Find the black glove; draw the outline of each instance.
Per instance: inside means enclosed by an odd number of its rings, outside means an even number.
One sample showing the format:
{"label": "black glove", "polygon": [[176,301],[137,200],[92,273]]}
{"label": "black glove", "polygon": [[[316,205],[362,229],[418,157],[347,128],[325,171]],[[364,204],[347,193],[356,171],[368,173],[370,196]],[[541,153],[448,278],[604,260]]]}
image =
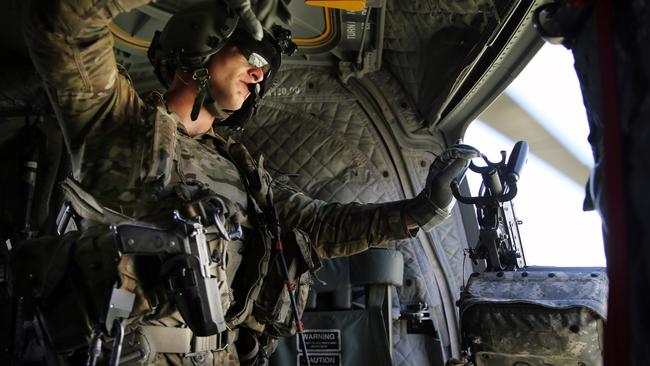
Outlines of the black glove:
{"label": "black glove", "polygon": [[450,147],[436,158],[430,167],[425,186],[418,196],[408,201],[405,207],[405,213],[425,231],[429,231],[449,216],[452,207],[455,201],[450,186],[451,181],[456,177],[463,174],[468,166],[471,159],[482,156],[476,148],[468,145],[458,144]]}
{"label": "black glove", "polygon": [[236,11],[245,27],[256,40],[262,40],[263,36],[263,27],[270,28],[276,18],[288,24],[291,18],[286,0],[253,0],[253,5],[250,0],[224,0],[232,9]]}

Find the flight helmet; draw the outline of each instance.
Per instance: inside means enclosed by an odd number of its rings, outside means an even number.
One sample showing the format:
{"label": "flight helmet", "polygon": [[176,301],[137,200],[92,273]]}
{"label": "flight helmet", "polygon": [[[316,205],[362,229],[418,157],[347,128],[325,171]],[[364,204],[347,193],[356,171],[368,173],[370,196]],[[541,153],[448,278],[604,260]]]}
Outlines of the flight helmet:
{"label": "flight helmet", "polygon": [[[197,119],[201,104],[220,120],[220,125],[230,127],[237,130],[242,128],[244,124],[255,112],[258,100],[263,97],[272,85],[272,80],[280,67],[282,54],[292,55],[298,47],[291,40],[291,31],[275,25],[270,32],[265,30],[262,41],[257,41],[242,27],[238,27],[239,16],[223,2],[212,0],[197,3],[183,9],[171,17],[162,31],[156,31],[147,53],[157,77],[164,86],[169,87],[177,67],[189,73],[199,84],[191,115],[192,120]],[[225,46],[230,44],[235,45],[242,53],[251,65],[262,68],[265,78],[259,83],[249,86],[251,93],[239,110],[233,111],[224,110],[215,101],[210,90],[208,66],[210,58]]]}

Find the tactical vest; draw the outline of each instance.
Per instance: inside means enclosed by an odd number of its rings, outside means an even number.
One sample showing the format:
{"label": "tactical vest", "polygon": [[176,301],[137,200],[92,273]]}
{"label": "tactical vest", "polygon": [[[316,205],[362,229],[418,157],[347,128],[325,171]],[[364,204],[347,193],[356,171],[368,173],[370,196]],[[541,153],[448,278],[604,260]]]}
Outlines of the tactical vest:
{"label": "tactical vest", "polygon": [[[141,165],[142,169],[143,194],[153,198],[136,212],[138,219],[163,225],[173,209],[180,209],[183,215],[200,218],[210,233],[218,233],[216,221],[220,221],[228,232],[234,230],[237,222],[243,227],[244,240],[229,240],[219,237],[209,243],[211,253],[220,253],[223,260],[213,266],[213,275],[219,279],[219,296],[229,329],[246,329],[237,345],[243,362],[254,362],[273,348],[272,341],[278,337],[295,333],[295,323],[292,319],[288,291],[276,269],[277,253],[268,223],[268,198],[271,181],[270,175],[263,170],[263,160],[255,161],[242,145],[230,141],[210,146],[186,135],[177,129],[177,120],[168,114],[159,99],[152,109],[151,134]],[[171,295],[155,281],[163,262],[159,257],[135,257],[118,253],[106,226],[133,219],[105,207],[71,180],[63,184],[67,201],[82,221],[81,231],[69,233],[60,238],[44,238],[25,243],[13,255],[13,268],[19,295],[25,296],[40,308],[57,352],[68,352],[88,344],[97,320],[107,304],[106,292],[119,276],[122,288],[136,294],[135,306],[129,320],[132,325],[153,323],[175,328],[184,324],[171,304]],[[304,308],[310,284],[310,273],[319,267],[320,263],[308,236],[298,229],[289,229],[283,237],[291,278],[295,284],[300,313]]]}

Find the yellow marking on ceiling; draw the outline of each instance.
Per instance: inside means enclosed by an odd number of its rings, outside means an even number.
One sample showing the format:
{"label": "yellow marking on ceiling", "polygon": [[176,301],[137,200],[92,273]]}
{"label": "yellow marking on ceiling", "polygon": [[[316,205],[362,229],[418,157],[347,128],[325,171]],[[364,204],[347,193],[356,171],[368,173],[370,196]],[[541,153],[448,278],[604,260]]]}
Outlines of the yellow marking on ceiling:
{"label": "yellow marking on ceiling", "polygon": [[150,41],[135,37],[131,36],[123,30],[112,21],[108,23],[108,27],[115,37],[116,41],[126,46],[140,50],[147,51],[150,44]]}
{"label": "yellow marking on ceiling", "polygon": [[[325,20],[325,29],[319,36],[312,38],[293,38],[292,40],[301,48],[315,48],[325,46],[323,45],[315,45],[313,44],[326,39],[330,35],[332,31],[331,22],[330,12],[328,8],[323,8]],[[329,43],[328,41],[325,45],[331,43],[331,39]]]}
{"label": "yellow marking on ceiling", "polygon": [[[332,21],[329,8],[325,7],[323,9],[323,13],[325,20],[325,30],[318,36],[310,38],[293,38],[293,41],[301,48],[315,48],[322,47],[332,42],[332,39],[323,44],[318,44],[322,41],[327,40],[327,38],[331,36],[332,30]],[[132,36],[125,31],[118,25],[111,21],[108,25],[108,27],[118,43],[126,46],[132,48],[146,52],[151,42],[152,41]]]}
{"label": "yellow marking on ceiling", "polygon": [[317,6],[333,8],[345,10],[350,11],[362,11],[366,6],[366,0],[305,0],[305,4],[311,6]]}

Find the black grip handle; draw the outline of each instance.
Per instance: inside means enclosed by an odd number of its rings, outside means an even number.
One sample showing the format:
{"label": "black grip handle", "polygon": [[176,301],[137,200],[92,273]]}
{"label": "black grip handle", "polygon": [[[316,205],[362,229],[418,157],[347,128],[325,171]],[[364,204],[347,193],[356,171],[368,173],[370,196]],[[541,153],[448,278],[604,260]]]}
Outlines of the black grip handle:
{"label": "black grip handle", "polygon": [[145,223],[128,222],[113,226],[113,231],[118,243],[118,249],[125,254],[152,255],[171,254],[182,253],[184,250],[184,239],[172,231],[165,230]]}
{"label": "black grip handle", "polygon": [[508,175],[512,176],[515,182],[519,180],[523,167],[527,161],[529,149],[528,143],[524,141],[519,141],[514,146],[507,164],[507,169]]}
{"label": "black grip handle", "polygon": [[493,169],[491,172],[483,174],[482,175],[484,183],[489,190],[491,195],[496,197],[503,193],[503,186],[500,179],[501,179],[497,170]]}

